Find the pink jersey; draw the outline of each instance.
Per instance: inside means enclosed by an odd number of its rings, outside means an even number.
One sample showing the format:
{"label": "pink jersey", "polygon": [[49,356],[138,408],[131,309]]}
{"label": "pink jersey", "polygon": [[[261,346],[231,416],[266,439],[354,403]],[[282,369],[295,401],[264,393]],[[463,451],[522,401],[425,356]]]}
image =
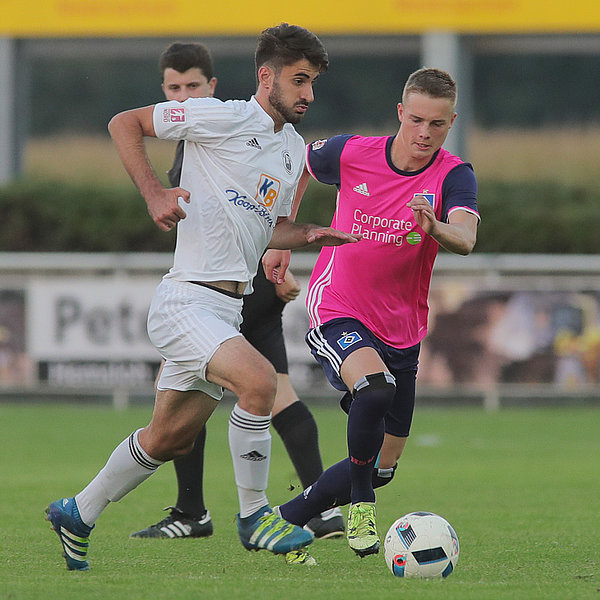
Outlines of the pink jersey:
{"label": "pink jersey", "polygon": [[[311,328],[336,318],[349,317],[358,319],[386,344],[398,348],[406,348],[416,344],[427,334],[428,297],[431,275],[439,244],[416,224],[412,210],[405,205],[416,195],[425,195],[433,205],[437,218],[441,220],[452,210],[463,209],[477,214],[475,178],[470,167],[459,158],[442,149],[428,166],[419,171],[408,173],[400,171],[391,163],[390,150],[393,137],[337,136],[331,139],[315,142],[308,147],[307,166],[317,180],[338,185],[337,205],[332,224],[333,228],[363,235],[361,242],[337,247],[323,247],[311,275],[307,297],[307,304]],[[454,200],[443,204],[442,191],[446,177],[459,164],[468,169],[475,185],[458,186],[475,188],[453,194]]]}

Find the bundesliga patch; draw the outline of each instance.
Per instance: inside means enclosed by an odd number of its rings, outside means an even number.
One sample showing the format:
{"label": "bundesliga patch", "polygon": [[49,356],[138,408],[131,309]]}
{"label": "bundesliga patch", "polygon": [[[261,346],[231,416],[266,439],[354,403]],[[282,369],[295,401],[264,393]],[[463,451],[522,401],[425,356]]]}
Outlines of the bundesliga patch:
{"label": "bundesliga patch", "polygon": [[270,210],[272,210],[280,190],[280,181],[277,179],[263,173],[260,178],[257,189],[257,193],[255,199],[258,203]]}
{"label": "bundesliga patch", "polygon": [[185,122],[185,108],[164,108],[163,111],[163,122],[174,122],[172,123],[181,122]]}
{"label": "bundesliga patch", "polygon": [[356,331],[349,333],[344,333],[341,338],[336,341],[342,350],[345,350],[352,345],[362,340],[362,338]]}
{"label": "bundesliga patch", "polygon": [[323,139],[315,141],[311,144],[311,148],[313,151],[317,151],[325,145],[327,141],[327,139]]}
{"label": "bundesliga patch", "polygon": [[424,192],[416,193],[413,195],[413,199],[414,198],[418,196],[423,196],[431,205],[431,206],[435,208],[435,195],[434,193],[430,193],[426,190],[422,191]]}

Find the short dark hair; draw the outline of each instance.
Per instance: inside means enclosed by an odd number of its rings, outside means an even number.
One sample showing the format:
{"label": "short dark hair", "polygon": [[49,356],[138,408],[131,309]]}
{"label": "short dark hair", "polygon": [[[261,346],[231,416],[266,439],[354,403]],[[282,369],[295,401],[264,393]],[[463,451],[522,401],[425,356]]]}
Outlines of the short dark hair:
{"label": "short dark hair", "polygon": [[455,104],[457,97],[457,86],[450,74],[445,71],[434,68],[421,68],[410,75],[405,85],[402,96],[402,101],[405,102],[408,95],[413,92],[423,94],[435,98],[442,98],[450,100]]}
{"label": "short dark hair", "polygon": [[285,23],[265,29],[259,36],[255,56],[256,71],[265,64],[278,71],[284,66],[288,66],[300,60],[305,59],[318,68],[320,72],[325,72],[328,68],[329,63],[327,51],[322,43],[316,35],[302,27]]}
{"label": "short dark hair", "polygon": [[172,68],[180,73],[184,73],[191,68],[199,68],[208,81],[213,78],[213,65],[212,58],[208,49],[204,44],[198,43],[187,43],[175,42],[168,46],[161,55],[159,61],[159,69],[162,77],[166,68]]}

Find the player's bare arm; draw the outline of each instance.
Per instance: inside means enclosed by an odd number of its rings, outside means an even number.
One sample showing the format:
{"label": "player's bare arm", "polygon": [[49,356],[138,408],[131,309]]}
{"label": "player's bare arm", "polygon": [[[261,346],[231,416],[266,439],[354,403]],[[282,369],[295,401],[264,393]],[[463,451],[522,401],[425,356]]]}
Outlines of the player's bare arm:
{"label": "player's bare arm", "polygon": [[156,137],[153,124],[153,105],[137,109],[121,112],[111,119],[108,128],[120,158],[127,172],[146,201],[149,214],[160,229],[164,231],[168,231],[187,215],[179,205],[179,197],[188,203],[190,196],[189,192],[180,187],[168,189],[164,188],[151,166],[144,143],[144,137]]}
{"label": "player's bare arm", "polygon": [[475,247],[478,222],[478,218],[472,213],[462,210],[454,211],[449,217],[449,222],[445,223],[437,220],[433,208],[427,199],[422,196],[417,196],[406,205],[411,208],[416,221],[422,229],[448,251],[462,255],[468,255]]}
{"label": "player's bare arm", "polygon": [[[286,272],[289,265],[291,253],[287,250],[281,250],[269,249],[263,256],[262,262],[264,271],[267,279],[278,285],[282,285],[286,279]],[[289,219],[295,220],[301,201],[310,179],[310,174],[306,166],[304,166],[303,172],[299,180],[296,190]]]}
{"label": "player's bare arm", "polygon": [[274,229],[273,235],[268,247],[278,249],[292,249],[302,247],[310,244],[314,244],[318,246],[337,246],[349,243],[355,243],[359,241],[362,236],[340,231],[329,227],[324,227],[313,224],[299,224],[287,217],[280,217]]}
{"label": "player's bare arm", "polygon": [[295,220],[303,197],[306,190],[311,177],[306,165],[305,165],[297,186],[293,202],[292,207],[290,218],[293,220]]}

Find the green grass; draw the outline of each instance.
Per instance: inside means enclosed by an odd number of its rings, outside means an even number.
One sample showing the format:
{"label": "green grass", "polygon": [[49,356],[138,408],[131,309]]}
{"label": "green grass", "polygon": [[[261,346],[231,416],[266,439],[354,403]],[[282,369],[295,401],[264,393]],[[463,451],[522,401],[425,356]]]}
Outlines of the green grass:
{"label": "green grass", "polygon": [[[58,540],[43,518],[43,508],[52,500],[77,492],[100,468],[115,445],[150,418],[150,408],[132,408],[120,413],[106,407],[78,407],[63,405],[1,405],[2,447],[0,460],[0,600],[65,599],[256,599],[459,599],[600,599],[600,498],[598,482],[600,471],[600,411],[592,409],[504,410],[492,415],[476,409],[418,410],[409,444],[393,482],[378,492],[378,522],[381,535],[398,516],[414,510],[429,510],[443,515],[454,525],[461,542],[461,556],[455,573],[445,581],[396,580],[388,571],[381,555],[358,559],[343,540],[315,541],[311,550],[320,565],[312,568],[286,566],[279,556],[244,551],[237,538],[234,522],[237,500],[227,442],[228,405],[219,407],[208,426],[205,496],[215,524],[215,536],[201,540],[130,540],[128,534],[163,517],[160,508],[176,501],[173,468],[167,464],[153,477],[103,514],[92,537],[89,572],[68,572],[60,555]],[[313,407],[320,429],[321,450],[327,466],[345,453],[344,415],[337,409]],[[298,482],[280,440],[274,435],[269,497],[272,504],[282,503],[299,491]]]}

